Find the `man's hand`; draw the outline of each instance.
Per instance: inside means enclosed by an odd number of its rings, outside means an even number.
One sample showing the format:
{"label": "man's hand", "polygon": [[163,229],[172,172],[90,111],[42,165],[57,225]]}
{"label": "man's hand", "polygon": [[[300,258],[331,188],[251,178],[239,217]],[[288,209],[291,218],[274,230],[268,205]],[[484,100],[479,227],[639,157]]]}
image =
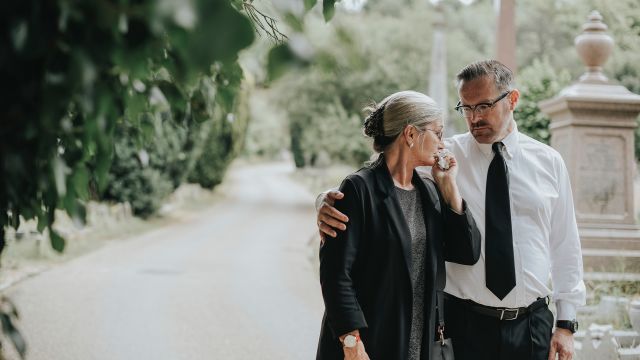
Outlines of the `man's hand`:
{"label": "man's hand", "polygon": [[574,341],[573,334],[569,330],[560,328],[556,328],[551,340],[550,349],[548,360],[556,360],[556,353],[558,356],[557,360],[571,360],[573,356],[574,352]]}
{"label": "man's hand", "polygon": [[318,210],[317,223],[320,233],[321,241],[324,242],[326,235],[333,237],[337,236],[335,229],[343,230],[347,229],[345,223],[349,221],[348,217],[334,208],[335,201],[343,198],[344,194],[339,191],[335,190],[322,195],[323,197],[321,204]]}

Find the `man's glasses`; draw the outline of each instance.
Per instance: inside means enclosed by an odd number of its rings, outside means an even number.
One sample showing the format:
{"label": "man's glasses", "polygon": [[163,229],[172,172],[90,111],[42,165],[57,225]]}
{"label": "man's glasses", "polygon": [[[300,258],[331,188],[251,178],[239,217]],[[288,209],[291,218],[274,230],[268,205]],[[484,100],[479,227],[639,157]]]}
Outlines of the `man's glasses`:
{"label": "man's glasses", "polygon": [[488,111],[494,107],[496,103],[497,103],[511,93],[511,90],[509,90],[498,97],[498,98],[491,102],[485,103],[479,103],[474,106],[466,105],[461,105],[460,100],[454,109],[465,118],[472,118],[476,113],[479,117],[485,115]]}

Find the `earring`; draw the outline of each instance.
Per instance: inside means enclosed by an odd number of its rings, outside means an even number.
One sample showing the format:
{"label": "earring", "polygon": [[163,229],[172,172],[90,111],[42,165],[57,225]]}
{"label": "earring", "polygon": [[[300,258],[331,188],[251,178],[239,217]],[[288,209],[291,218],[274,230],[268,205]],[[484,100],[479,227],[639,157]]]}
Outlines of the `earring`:
{"label": "earring", "polygon": [[409,146],[409,148],[412,148],[414,144],[412,143],[410,143]]}

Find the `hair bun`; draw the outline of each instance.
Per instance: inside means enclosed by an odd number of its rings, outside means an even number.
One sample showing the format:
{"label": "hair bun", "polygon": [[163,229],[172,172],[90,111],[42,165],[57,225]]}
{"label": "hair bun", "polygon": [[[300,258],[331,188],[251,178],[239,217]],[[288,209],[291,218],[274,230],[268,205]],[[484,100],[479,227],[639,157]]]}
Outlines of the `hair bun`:
{"label": "hair bun", "polygon": [[375,109],[365,118],[364,125],[364,134],[369,137],[375,137],[384,135],[384,120],[383,122],[384,105],[376,107],[371,107]]}

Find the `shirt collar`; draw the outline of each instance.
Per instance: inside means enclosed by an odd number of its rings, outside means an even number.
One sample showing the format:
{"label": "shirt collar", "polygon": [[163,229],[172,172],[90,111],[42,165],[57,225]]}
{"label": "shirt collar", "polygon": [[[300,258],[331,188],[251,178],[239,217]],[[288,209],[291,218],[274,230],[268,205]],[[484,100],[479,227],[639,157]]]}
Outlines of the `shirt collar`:
{"label": "shirt collar", "polygon": [[[504,149],[503,153],[508,159],[512,159],[515,155],[518,149],[518,131],[517,124],[514,123],[514,127],[512,131],[501,141],[504,145]],[[492,144],[486,144],[478,143],[474,137],[474,141],[478,148],[487,158],[491,159],[493,154],[492,148]]]}

